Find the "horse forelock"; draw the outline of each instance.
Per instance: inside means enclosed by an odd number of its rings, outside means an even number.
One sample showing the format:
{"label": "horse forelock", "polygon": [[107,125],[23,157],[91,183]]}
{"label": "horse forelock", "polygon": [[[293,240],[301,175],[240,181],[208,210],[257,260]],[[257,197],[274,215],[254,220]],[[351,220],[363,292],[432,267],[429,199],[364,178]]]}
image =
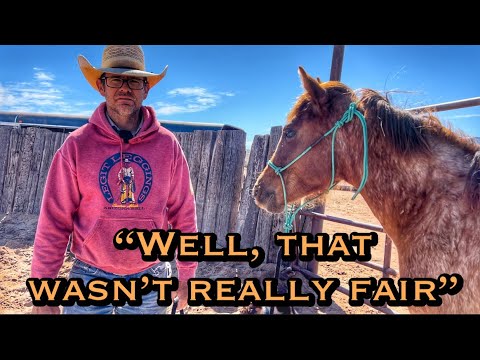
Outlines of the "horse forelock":
{"label": "horse forelock", "polygon": [[300,95],[297,100],[296,102],[290,111],[287,116],[286,123],[287,125],[291,123],[296,119],[300,117],[303,114],[307,113],[307,114],[311,112],[311,98],[307,93],[303,93],[305,94]]}
{"label": "horse forelock", "polygon": [[320,118],[321,121],[326,122],[325,125],[332,127],[335,121],[340,119],[343,114],[348,108],[349,104],[356,101],[356,96],[354,91],[342,83],[337,81],[330,81],[319,84],[326,92],[326,96],[321,98],[313,98],[312,95],[306,92],[299,96],[296,102],[287,116],[286,124],[290,123],[299,117],[304,116],[311,119],[311,121],[316,121]]}

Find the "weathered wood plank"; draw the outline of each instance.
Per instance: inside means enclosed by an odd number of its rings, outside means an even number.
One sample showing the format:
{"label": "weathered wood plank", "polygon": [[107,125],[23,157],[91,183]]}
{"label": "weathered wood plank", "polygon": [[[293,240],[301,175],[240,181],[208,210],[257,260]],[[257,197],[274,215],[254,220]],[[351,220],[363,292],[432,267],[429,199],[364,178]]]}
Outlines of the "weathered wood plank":
{"label": "weathered wood plank", "polygon": [[[4,199],[3,198],[4,188],[4,184],[7,171],[8,163],[10,155],[10,139],[13,128],[5,126],[0,126],[0,143],[3,149],[0,153],[0,198]],[[0,201],[0,209],[2,205],[2,201]]]}
{"label": "weathered wood plank", "polygon": [[210,158],[213,146],[212,144],[213,132],[203,130],[200,130],[189,133],[180,132],[176,133],[183,150],[189,166],[192,183],[196,199],[197,219],[197,225],[199,229],[201,229],[203,222],[204,205],[206,194],[208,174],[208,170],[210,166]]}
{"label": "weathered wood plank", "polygon": [[255,231],[255,241],[254,246],[259,246],[264,250],[265,254],[265,262],[268,262],[269,255],[270,241],[274,242],[271,238],[272,228],[272,216],[263,209],[259,209],[257,224]]}
{"label": "weathered wood plank", "polygon": [[236,144],[236,149],[232,147],[232,156],[234,156],[237,162],[234,167],[235,172],[227,172],[227,175],[230,175],[230,182],[233,186],[231,193],[231,205],[229,227],[228,232],[235,232],[235,227],[236,219],[238,216],[240,196],[243,185],[243,177],[245,166],[247,152],[246,149],[246,132],[237,130],[232,132],[233,144]]}
{"label": "weathered wood plank", "polygon": [[244,248],[255,246],[255,235],[259,213],[260,210],[254,201],[251,192],[258,176],[266,164],[268,151],[269,135],[256,135],[253,140],[248,161],[245,179],[243,183],[239,208],[237,219],[235,226],[235,232],[240,233],[242,240],[242,244]]}
{"label": "weathered wood plank", "polygon": [[284,228],[285,218],[283,214],[274,214],[272,217],[272,227],[270,237],[268,240],[268,256],[266,256],[266,262],[271,263],[276,263],[277,255],[279,248],[274,242],[274,235],[278,232],[284,232]]}
{"label": "weathered wood plank", "polygon": [[219,246],[226,246],[225,238],[228,233],[234,232],[234,227],[235,219],[238,214],[238,206],[241,189],[240,188],[245,160],[246,150],[245,146],[246,142],[246,132],[239,130],[225,131],[225,142],[224,146],[222,171],[219,182],[216,187],[218,189],[217,202],[217,208],[215,224],[215,229]]}
{"label": "weathered wood plank", "polygon": [[25,129],[21,148],[20,152],[19,163],[15,193],[13,201],[12,213],[16,212],[25,213],[28,208],[28,191],[29,179],[31,175],[31,166],[33,159],[33,150],[36,134],[39,130],[34,127],[29,127]]}
{"label": "weathered wood plank", "polygon": [[[284,221],[284,214],[272,214],[260,209],[258,214],[257,227],[255,234],[255,244],[262,247],[265,250],[266,258],[270,263],[270,259],[276,257],[276,247],[273,242],[274,228],[274,222]],[[271,131],[269,137],[268,152],[267,157],[263,166],[265,166],[267,161],[271,158],[281,136],[283,127],[281,126],[271,127]],[[274,251],[274,254],[270,253]]]}
{"label": "weathered wood plank", "polygon": [[[203,223],[207,190],[207,186],[209,182],[209,173],[210,165],[214,144],[216,137],[216,133],[209,131],[199,131],[196,135],[201,143],[200,151],[200,161],[195,190],[197,217],[197,226],[199,231],[203,231],[204,226]],[[208,226],[208,228],[212,228],[212,226]]]}
{"label": "weathered wood plank", "polygon": [[175,134],[181,146],[187,160],[191,157],[192,149],[193,133],[177,132],[173,133]]}
{"label": "weathered wood plank", "polygon": [[25,213],[32,214],[34,213],[36,194],[39,191],[43,191],[43,188],[38,188],[42,160],[43,150],[45,146],[45,141],[48,130],[40,128],[36,133],[32,151],[32,161],[31,161],[27,186],[28,197],[27,206],[24,210]]}
{"label": "weathered wood plank", "polygon": [[35,197],[35,202],[33,208],[33,214],[39,214],[45,186],[46,180],[51,163],[56,152],[63,143],[68,135],[68,134],[57,132],[47,129],[47,131],[45,134],[45,141],[43,150],[41,156],[40,173],[37,186],[38,190]]}
{"label": "weathered wood plank", "polygon": [[66,139],[68,137],[69,133],[57,132],[53,132],[55,133],[54,142],[54,152],[53,154],[59,149]]}
{"label": "weathered wood plank", "polygon": [[206,189],[206,194],[205,199],[201,232],[208,233],[214,233],[218,235],[215,226],[216,222],[218,198],[218,186],[220,183],[222,175],[226,133],[226,131],[220,131],[217,135],[212,154],[212,158],[210,163],[207,188]]}
{"label": "weathered wood plank", "polygon": [[187,160],[189,165],[191,179],[192,181],[192,186],[195,194],[196,194],[198,178],[200,170],[201,159],[202,153],[202,147],[204,139],[202,131],[196,131],[191,135],[193,135],[192,139],[191,144],[193,150]]}
{"label": "weathered wood plank", "polygon": [[21,150],[23,138],[24,128],[13,128],[10,134],[9,143],[9,158],[7,162],[7,166],[4,183],[4,188],[0,205],[0,212],[6,213],[11,212],[13,208],[13,204],[17,182],[18,168],[20,166],[21,154]]}

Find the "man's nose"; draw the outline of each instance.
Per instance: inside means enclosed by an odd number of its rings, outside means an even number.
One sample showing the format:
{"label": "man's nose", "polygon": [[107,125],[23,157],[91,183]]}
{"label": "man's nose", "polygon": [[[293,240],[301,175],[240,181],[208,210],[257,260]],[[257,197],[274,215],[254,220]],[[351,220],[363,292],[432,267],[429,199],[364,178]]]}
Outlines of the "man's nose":
{"label": "man's nose", "polygon": [[121,87],[120,88],[120,89],[129,91],[131,90],[128,84],[128,81],[126,80],[124,80]]}

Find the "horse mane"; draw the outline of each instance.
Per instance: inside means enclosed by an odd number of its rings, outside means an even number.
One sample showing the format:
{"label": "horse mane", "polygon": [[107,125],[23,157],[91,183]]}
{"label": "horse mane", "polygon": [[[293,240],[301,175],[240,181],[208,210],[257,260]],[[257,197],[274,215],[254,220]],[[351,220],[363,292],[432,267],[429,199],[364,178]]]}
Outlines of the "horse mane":
{"label": "horse mane", "polygon": [[474,152],[478,150],[478,146],[473,139],[460,135],[442,124],[438,118],[430,111],[423,111],[415,112],[404,110],[397,108],[391,104],[387,97],[382,96],[379,92],[371,89],[362,89],[359,103],[360,107],[364,109],[365,117],[370,119],[374,124],[374,121],[379,121],[384,134],[391,142],[395,149],[401,153],[406,153],[412,151],[418,151],[426,153],[431,152],[431,146],[427,139],[429,135],[436,137],[444,138],[448,142],[452,143],[469,152]]}
{"label": "horse mane", "polygon": [[360,108],[364,110],[364,116],[373,124],[378,121],[384,135],[390,142],[395,150],[402,154],[411,152],[432,153],[432,144],[429,140],[430,137],[442,138],[447,142],[456,145],[467,153],[473,154],[468,175],[466,180],[465,191],[469,198],[472,209],[480,209],[480,146],[472,138],[465,136],[461,136],[460,132],[456,132],[441,124],[440,120],[429,111],[411,112],[394,107],[387,98],[381,95],[377,91],[370,89],[363,89],[358,103]]}
{"label": "horse mane", "polygon": [[370,89],[362,89],[359,104],[364,110],[365,117],[369,119],[374,124],[379,121],[384,135],[390,142],[395,150],[402,154],[413,151],[419,151],[426,154],[432,150],[426,138],[426,131],[439,125],[439,120],[432,116],[424,116],[420,113],[413,113],[400,109],[394,107],[387,98],[381,95],[377,91]]}

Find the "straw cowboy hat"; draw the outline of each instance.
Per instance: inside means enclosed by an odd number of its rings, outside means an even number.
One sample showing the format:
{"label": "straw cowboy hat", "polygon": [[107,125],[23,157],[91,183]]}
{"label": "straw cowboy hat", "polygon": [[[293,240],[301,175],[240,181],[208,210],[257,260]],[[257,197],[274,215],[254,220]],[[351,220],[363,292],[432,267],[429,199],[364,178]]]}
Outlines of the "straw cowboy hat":
{"label": "straw cowboy hat", "polygon": [[140,45],[107,45],[103,52],[101,67],[97,69],[91,65],[89,61],[82,55],[78,55],[78,63],[83,74],[92,87],[98,91],[96,80],[100,78],[103,73],[112,73],[127,76],[143,77],[147,78],[150,88],[157,84],[165,76],[168,66],[168,64],[160,74],[157,74],[145,71],[144,53]]}

